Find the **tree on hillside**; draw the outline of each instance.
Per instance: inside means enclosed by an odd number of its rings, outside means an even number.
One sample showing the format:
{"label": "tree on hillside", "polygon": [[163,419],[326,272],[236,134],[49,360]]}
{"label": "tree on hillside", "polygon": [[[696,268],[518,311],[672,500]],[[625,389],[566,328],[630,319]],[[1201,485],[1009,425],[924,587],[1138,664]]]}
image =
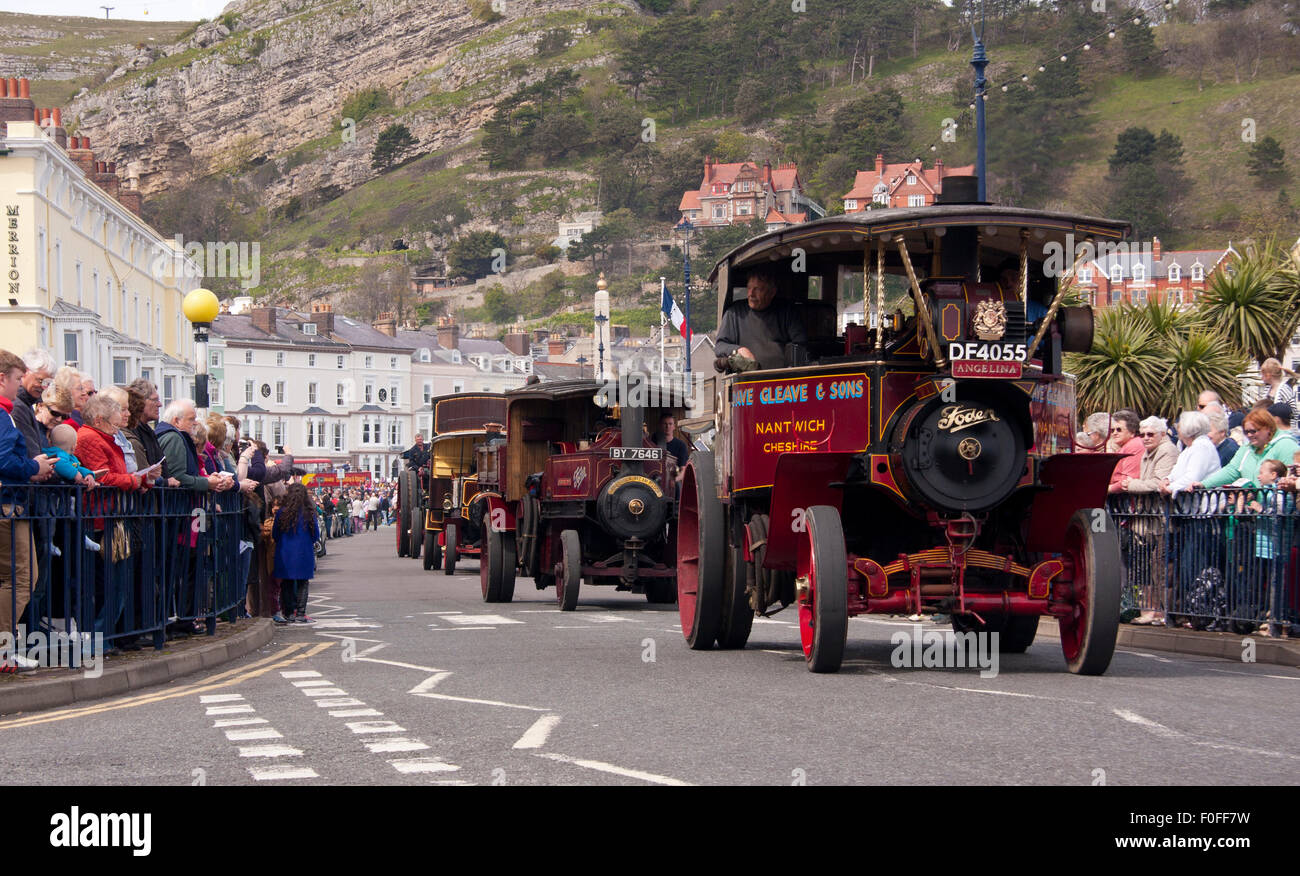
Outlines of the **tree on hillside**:
{"label": "tree on hillside", "polygon": [[1163,129],[1157,137],[1146,128],[1133,126],[1117,135],[1115,150],[1109,158],[1107,213],[1132,223],[1134,237],[1141,238],[1168,233],[1175,228],[1178,209],[1190,185],[1183,170],[1183,147],[1180,138]]}
{"label": "tree on hillside", "polygon": [[741,84],[736,93],[734,108],[735,113],[743,124],[752,124],[764,118],[767,111],[766,96],[759,82],[755,79],[746,79]]}
{"label": "tree on hillside", "polygon": [[454,241],[448,249],[446,258],[449,274],[454,277],[463,277],[472,281],[486,276],[492,272],[494,259],[506,252],[506,241],[497,231],[474,231]]}
{"label": "tree on hillside", "polygon": [[1285,152],[1280,143],[1273,136],[1267,135],[1249,147],[1248,172],[1263,183],[1275,183],[1286,177]]}
{"label": "tree on hillside", "polygon": [[382,172],[387,170],[403,156],[418,144],[407,127],[398,123],[393,123],[383,130],[378,137],[371,158],[371,167]]}
{"label": "tree on hillside", "polygon": [[380,314],[391,312],[402,318],[399,310],[408,280],[406,271],[401,267],[377,262],[364,266],[350,291],[344,296],[343,305],[346,311],[361,321],[369,324],[379,318]]}
{"label": "tree on hillside", "polygon": [[1156,47],[1153,30],[1145,19],[1140,19],[1130,10],[1119,30],[1124,67],[1126,71],[1141,76],[1150,75],[1159,68],[1159,53]]}

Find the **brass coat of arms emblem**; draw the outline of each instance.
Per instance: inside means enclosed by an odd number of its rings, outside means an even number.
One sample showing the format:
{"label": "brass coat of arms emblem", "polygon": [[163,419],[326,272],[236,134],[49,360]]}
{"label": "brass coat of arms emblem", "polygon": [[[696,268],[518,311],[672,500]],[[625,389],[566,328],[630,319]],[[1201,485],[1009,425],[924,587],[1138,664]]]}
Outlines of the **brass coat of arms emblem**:
{"label": "brass coat of arms emblem", "polygon": [[1005,334],[1007,322],[1007,315],[1004,303],[997,300],[983,300],[978,303],[972,323],[972,328],[977,338],[981,340],[1000,340]]}

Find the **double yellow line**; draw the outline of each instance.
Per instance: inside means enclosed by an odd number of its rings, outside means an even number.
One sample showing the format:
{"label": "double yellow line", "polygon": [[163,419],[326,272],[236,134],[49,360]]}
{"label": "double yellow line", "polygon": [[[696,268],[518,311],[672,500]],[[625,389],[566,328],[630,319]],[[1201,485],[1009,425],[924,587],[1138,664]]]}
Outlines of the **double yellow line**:
{"label": "double yellow line", "polygon": [[160,690],[97,704],[39,713],[0,722],[0,730],[16,729],[156,703],[171,699],[199,694],[232,686],[309,658],[333,646],[333,642],[321,643],[298,643],[287,646],[276,653],[245,666],[224,671],[178,688]]}

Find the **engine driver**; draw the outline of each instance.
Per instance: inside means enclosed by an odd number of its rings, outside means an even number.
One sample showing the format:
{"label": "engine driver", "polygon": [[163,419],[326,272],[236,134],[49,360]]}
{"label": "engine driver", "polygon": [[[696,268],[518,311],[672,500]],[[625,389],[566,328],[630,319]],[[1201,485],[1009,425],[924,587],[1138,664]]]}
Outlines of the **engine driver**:
{"label": "engine driver", "polygon": [[732,305],[725,311],[717,336],[715,369],[719,371],[744,371],[785,367],[788,363],[785,349],[788,344],[806,345],[809,339],[800,314],[792,301],[785,299],[776,299],[776,283],[770,272],[756,271],[750,274],[747,285],[747,300]]}

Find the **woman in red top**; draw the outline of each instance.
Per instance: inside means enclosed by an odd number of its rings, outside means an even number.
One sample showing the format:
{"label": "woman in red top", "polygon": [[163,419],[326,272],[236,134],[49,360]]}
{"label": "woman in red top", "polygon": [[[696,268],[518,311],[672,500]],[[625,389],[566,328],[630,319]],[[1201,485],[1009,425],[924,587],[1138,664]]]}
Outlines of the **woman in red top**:
{"label": "woman in red top", "polygon": [[[112,436],[118,431],[116,423],[121,413],[120,406],[102,393],[88,398],[82,413],[85,423],[79,430],[75,454],[85,467],[96,471],[106,469],[107,473],[97,480],[100,484],[130,491],[141,489],[142,480],[138,475],[128,473],[123,452]],[[102,528],[102,523],[97,523],[96,528]]]}

